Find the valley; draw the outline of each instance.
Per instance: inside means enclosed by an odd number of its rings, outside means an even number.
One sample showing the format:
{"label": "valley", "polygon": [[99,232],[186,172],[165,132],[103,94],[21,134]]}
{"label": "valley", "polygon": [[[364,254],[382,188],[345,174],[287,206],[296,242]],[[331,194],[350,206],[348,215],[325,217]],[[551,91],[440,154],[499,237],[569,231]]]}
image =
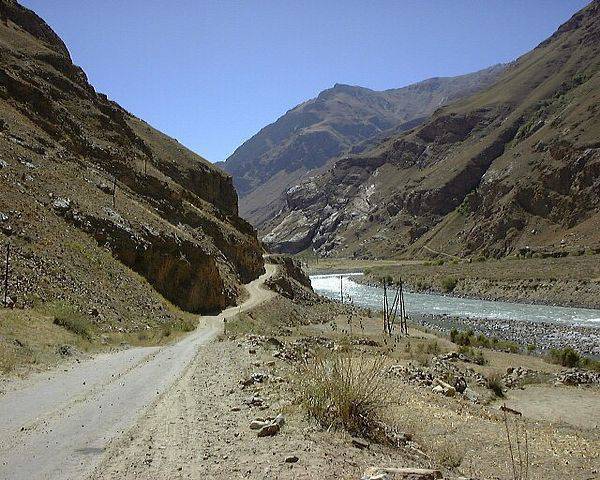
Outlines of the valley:
{"label": "valley", "polygon": [[[167,3],[91,2],[76,12],[66,1],[48,5],[35,0],[0,0],[0,480],[322,479],[375,480],[600,480],[600,0],[576,8],[559,2],[515,4],[511,8],[527,10],[528,29],[500,2],[480,8],[457,1],[449,11],[423,3],[390,2],[365,9],[349,4],[290,4]],[[186,143],[191,149],[131,112],[141,112]],[[338,78],[363,79],[374,88],[338,82]],[[205,150],[224,159],[213,163],[193,150]],[[105,86],[121,103],[98,91],[94,85]],[[448,22],[458,11],[463,18],[458,26]]]}

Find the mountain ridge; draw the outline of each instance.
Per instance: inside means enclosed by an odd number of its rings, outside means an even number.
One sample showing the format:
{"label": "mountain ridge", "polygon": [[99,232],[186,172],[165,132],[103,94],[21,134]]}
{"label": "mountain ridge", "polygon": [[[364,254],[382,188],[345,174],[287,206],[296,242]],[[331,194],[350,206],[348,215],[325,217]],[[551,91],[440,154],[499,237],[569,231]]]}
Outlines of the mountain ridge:
{"label": "mountain ridge", "polygon": [[264,127],[235,151],[225,162],[219,162],[219,166],[233,175],[236,187],[243,200],[240,213],[260,228],[283,206],[283,192],[309,171],[321,168],[328,162],[359,143],[407,122],[425,118],[443,103],[467,94],[491,83],[505,66],[499,64],[479,71],[455,77],[436,77],[399,88],[380,91],[339,83],[291,109],[273,123]]}

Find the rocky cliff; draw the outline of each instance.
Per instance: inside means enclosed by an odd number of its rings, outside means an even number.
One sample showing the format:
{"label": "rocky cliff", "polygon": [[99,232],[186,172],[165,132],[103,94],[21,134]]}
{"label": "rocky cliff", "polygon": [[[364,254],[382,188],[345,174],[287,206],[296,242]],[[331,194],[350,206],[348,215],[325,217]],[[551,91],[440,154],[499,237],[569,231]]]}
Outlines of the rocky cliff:
{"label": "rocky cliff", "polygon": [[296,106],[272,124],[264,128],[241,146],[220,166],[233,175],[235,184],[242,198],[241,215],[250,220],[257,227],[262,228],[284,206],[284,191],[310,174],[319,170],[328,162],[351,149],[358,151],[367,147],[370,141],[378,143],[395,132],[406,130],[419,124],[441,105],[466,96],[493,83],[505,66],[499,65],[481,71],[462,76],[446,78],[433,78],[401,88],[382,91],[375,91],[361,87],[338,84],[322,92],[315,98]]}
{"label": "rocky cliff", "polygon": [[109,328],[130,315],[137,326],[158,321],[169,307],[160,297],[189,312],[205,312],[235,304],[242,284],[264,272],[261,250],[253,227],[238,216],[237,196],[230,176],[126,111],[90,86],[84,72],[72,62],[66,47],[48,25],[34,13],[11,0],[0,0],[0,245],[12,244],[9,294],[19,307],[61,299],[82,309],[99,310]]}
{"label": "rocky cliff", "polygon": [[272,250],[290,252],[313,249],[321,255],[368,257],[387,256],[424,256],[439,253],[465,256],[478,252],[488,255],[500,256],[524,250],[583,250],[597,247],[600,241],[600,110],[600,2],[594,1],[559,28],[557,32],[532,51],[510,64],[492,87],[440,109],[428,120],[410,131],[398,134],[355,155],[349,155],[335,162],[323,173],[309,178],[287,190],[285,206],[271,225],[271,230],[264,240]]}

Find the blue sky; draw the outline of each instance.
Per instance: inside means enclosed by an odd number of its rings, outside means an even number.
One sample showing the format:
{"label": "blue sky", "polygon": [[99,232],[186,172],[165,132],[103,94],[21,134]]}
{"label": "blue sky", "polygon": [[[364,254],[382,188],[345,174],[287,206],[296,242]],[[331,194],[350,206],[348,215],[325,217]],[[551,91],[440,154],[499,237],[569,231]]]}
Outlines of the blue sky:
{"label": "blue sky", "polygon": [[22,4],[34,10],[44,18],[65,41],[75,62],[84,68],[94,86],[130,111],[211,161],[224,160],[241,143],[291,108],[337,82],[379,89],[395,88],[434,76],[458,75],[514,59],[534,47],[588,2],[584,0],[348,0],[344,1],[314,0],[21,0]]}

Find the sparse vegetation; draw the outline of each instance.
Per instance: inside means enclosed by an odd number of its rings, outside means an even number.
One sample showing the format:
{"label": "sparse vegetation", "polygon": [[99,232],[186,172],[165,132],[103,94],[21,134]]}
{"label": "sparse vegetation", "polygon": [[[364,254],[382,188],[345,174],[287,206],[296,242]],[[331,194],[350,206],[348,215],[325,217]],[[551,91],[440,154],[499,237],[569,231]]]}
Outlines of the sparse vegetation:
{"label": "sparse vegetation", "polygon": [[449,293],[453,291],[456,288],[458,281],[455,277],[446,277],[441,280],[441,286],[444,292]]}
{"label": "sparse vegetation", "polygon": [[459,467],[462,463],[464,456],[464,451],[459,447],[455,441],[446,441],[436,448],[436,458],[438,463],[443,466],[450,469],[455,469]]}
{"label": "sparse vegetation", "polygon": [[461,346],[458,351],[462,354],[467,356],[474,363],[481,365],[486,365],[486,360],[482,351],[482,350],[466,346]]}
{"label": "sparse vegetation", "polygon": [[503,386],[502,382],[501,377],[498,373],[493,373],[488,376],[486,380],[487,380],[487,388],[493,392],[498,398],[504,398]]}
{"label": "sparse vegetation", "polygon": [[384,357],[377,357],[369,359],[356,357],[350,351],[342,353],[322,353],[299,367],[297,378],[300,395],[300,401],[309,415],[315,419],[325,428],[342,428],[352,434],[372,438],[373,428],[379,418],[379,412],[389,401],[389,393],[385,386],[384,367]]}
{"label": "sparse vegetation", "polygon": [[459,331],[455,328],[450,331],[450,340],[460,346],[481,347],[510,352],[511,353],[516,353],[520,352],[520,346],[514,342],[498,339],[494,337],[491,339],[482,334],[475,335],[474,330]]}
{"label": "sparse vegetation", "polygon": [[565,367],[572,368],[577,367],[596,371],[600,371],[600,361],[594,360],[584,357],[572,348],[570,346],[562,349],[551,349],[549,352],[548,359],[551,363],[555,363]]}
{"label": "sparse vegetation", "polygon": [[90,340],[92,336],[91,322],[82,314],[72,306],[63,302],[53,302],[46,307],[47,313],[53,317],[53,323],[66,329],[71,332],[88,340]]}
{"label": "sparse vegetation", "polygon": [[[519,412],[506,408],[505,404],[502,409],[508,449],[510,465],[511,466],[510,475],[513,480],[527,480],[529,476],[530,463],[529,458],[529,440],[525,422]],[[509,413],[513,418],[512,423],[509,419]]]}

